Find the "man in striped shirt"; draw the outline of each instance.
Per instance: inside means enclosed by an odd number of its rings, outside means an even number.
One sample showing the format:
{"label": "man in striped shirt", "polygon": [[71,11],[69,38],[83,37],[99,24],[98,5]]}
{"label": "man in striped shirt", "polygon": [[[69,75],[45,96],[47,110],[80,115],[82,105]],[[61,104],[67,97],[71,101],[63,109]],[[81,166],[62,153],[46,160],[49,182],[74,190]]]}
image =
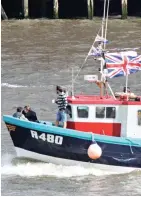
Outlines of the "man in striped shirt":
{"label": "man in striped shirt", "polygon": [[58,110],[56,120],[56,126],[60,125],[59,124],[59,122],[62,122],[63,124],[63,128],[66,128],[67,124],[67,119],[66,108],[68,103],[67,100],[66,94],[64,90],[59,86],[56,87],[56,91],[58,95],[58,96],[55,102],[58,106]]}

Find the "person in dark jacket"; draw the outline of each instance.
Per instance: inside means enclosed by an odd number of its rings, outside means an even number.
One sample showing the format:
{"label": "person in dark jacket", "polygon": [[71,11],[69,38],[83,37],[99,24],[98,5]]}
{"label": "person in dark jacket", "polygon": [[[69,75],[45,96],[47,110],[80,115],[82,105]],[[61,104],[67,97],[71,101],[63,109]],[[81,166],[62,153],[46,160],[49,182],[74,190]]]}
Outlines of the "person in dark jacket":
{"label": "person in dark jacket", "polygon": [[37,118],[36,113],[32,110],[31,110],[30,106],[25,106],[23,112],[22,112],[29,121],[38,122],[39,123],[38,119]]}

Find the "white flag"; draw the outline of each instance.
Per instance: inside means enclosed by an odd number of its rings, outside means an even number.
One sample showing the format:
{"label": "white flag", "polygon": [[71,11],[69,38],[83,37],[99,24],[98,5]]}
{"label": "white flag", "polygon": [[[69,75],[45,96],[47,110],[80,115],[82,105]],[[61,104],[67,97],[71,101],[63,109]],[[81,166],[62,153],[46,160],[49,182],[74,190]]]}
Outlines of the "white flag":
{"label": "white flag", "polygon": [[88,54],[88,56],[93,56],[97,57],[101,56],[101,52],[103,52],[97,48],[96,48],[93,46],[92,46]]}
{"label": "white flag", "polygon": [[95,42],[99,42],[108,43],[108,40],[104,38],[100,37],[102,36],[97,35],[95,39]]}

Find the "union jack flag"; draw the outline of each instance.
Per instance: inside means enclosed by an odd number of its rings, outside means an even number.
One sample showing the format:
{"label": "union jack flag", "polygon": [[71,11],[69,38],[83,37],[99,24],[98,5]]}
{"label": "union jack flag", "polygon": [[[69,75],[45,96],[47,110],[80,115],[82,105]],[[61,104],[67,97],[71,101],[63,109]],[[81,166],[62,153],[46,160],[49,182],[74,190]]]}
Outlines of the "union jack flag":
{"label": "union jack flag", "polygon": [[119,53],[109,53],[105,54],[106,67],[108,72],[107,77],[112,78],[122,76],[126,76],[130,74],[135,73],[139,71],[141,71],[141,55],[137,56],[138,55],[134,56],[130,55],[130,52],[129,55],[121,52]]}

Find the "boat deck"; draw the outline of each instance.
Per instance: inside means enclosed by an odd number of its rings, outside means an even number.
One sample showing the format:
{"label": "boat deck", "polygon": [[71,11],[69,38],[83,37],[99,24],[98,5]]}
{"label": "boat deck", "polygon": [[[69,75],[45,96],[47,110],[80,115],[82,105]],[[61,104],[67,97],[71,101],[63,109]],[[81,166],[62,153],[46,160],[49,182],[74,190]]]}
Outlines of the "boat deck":
{"label": "boat deck", "polygon": [[122,99],[119,97],[115,99],[113,98],[115,97],[109,96],[105,96],[101,97],[97,95],[76,95],[73,97],[69,96],[68,98],[68,102],[74,104],[107,104],[124,105],[141,105],[141,96],[137,96],[138,100],[137,101],[134,97],[134,100],[133,98],[127,101],[127,98],[124,98]]}

